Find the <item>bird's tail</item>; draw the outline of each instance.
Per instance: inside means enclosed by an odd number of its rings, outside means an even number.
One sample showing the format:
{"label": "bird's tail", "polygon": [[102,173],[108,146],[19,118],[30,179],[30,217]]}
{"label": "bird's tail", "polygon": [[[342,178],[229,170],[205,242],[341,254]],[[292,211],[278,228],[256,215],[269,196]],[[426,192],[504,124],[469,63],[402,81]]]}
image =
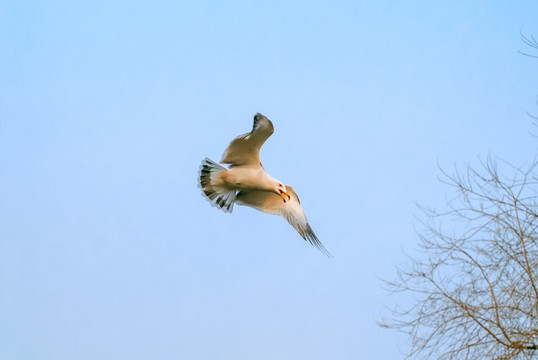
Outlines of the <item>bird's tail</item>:
{"label": "bird's tail", "polygon": [[225,212],[232,212],[234,203],[236,196],[236,190],[231,190],[215,185],[215,180],[220,173],[227,170],[226,168],[206,157],[202,162],[199,173],[199,184],[204,194],[213,206],[215,206]]}

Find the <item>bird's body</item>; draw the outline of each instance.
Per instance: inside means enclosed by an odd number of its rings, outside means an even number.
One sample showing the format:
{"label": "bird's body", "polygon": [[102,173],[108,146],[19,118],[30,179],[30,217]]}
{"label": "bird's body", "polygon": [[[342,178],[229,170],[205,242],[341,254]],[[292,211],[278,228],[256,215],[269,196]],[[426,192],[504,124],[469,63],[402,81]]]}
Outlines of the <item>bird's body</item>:
{"label": "bird's body", "polygon": [[249,206],[261,211],[272,214],[281,215],[297,230],[302,237],[330,257],[332,255],[325,249],[312,230],[301,207],[299,199],[292,187],[288,185],[284,185],[279,181],[271,177],[262,166],[259,156],[259,151],[264,142],[274,131],[271,121],[259,113],[254,116],[254,124],[251,132],[237,137],[230,144],[224,153],[221,163],[230,164],[229,169],[207,158],[203,160],[200,170],[199,177],[200,185],[204,194],[213,205],[226,212],[232,212],[234,203]]}
{"label": "bird's body", "polygon": [[222,172],[219,180],[226,188],[246,191],[271,191],[273,187],[272,185],[276,180],[269,176],[263,167],[258,167],[243,166],[239,167],[231,167],[227,172]]}

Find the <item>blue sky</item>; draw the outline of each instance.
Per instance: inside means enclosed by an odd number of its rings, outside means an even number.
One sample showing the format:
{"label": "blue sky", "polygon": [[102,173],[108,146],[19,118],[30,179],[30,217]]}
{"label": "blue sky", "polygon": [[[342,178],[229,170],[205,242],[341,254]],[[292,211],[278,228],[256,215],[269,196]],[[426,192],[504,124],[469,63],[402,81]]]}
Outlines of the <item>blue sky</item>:
{"label": "blue sky", "polygon": [[[405,253],[417,253],[417,204],[442,207],[451,191],[437,181],[439,164],[449,169],[491,154],[519,165],[530,162],[537,150],[530,113],[537,114],[537,60],[518,54],[526,49],[519,34],[537,35],[538,4],[481,1],[337,2],[163,1],[143,2],[5,1],[0,8],[0,358],[11,359],[396,359],[406,348],[406,337],[378,327],[375,322],[388,314],[384,306],[409,303],[409,297],[385,293],[380,280],[392,278]],[[215,209],[202,197],[196,182],[199,164],[205,156],[218,160],[231,139],[250,130],[254,113],[261,112],[272,120],[276,131],[261,150],[262,162],[271,175],[294,187],[315,232],[335,258],[329,259],[307,244],[283,219],[238,206],[229,215]]]}

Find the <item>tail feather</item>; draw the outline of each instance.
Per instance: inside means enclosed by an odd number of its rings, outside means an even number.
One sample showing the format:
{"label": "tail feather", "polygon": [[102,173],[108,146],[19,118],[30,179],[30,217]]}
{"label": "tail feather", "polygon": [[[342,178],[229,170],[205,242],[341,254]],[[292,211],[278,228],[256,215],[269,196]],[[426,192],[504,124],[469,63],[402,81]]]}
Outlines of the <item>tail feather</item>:
{"label": "tail feather", "polygon": [[199,178],[199,185],[207,199],[209,200],[212,205],[226,212],[232,212],[236,196],[236,191],[227,189],[214,185],[214,179],[221,171],[227,171],[226,168],[208,158],[204,158],[200,167]]}

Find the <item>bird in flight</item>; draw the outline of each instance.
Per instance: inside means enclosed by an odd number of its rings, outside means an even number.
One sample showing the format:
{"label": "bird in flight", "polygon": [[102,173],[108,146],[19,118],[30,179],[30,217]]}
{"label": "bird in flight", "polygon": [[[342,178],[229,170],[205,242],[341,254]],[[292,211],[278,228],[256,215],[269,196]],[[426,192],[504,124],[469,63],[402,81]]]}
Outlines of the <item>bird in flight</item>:
{"label": "bird in flight", "polygon": [[313,232],[302,209],[298,196],[290,185],[286,185],[270,176],[263,167],[260,160],[259,152],[262,145],[274,132],[273,124],[268,118],[258,112],[254,117],[253,128],[251,132],[238,136],[232,141],[224,152],[221,163],[230,165],[228,169],[206,157],[200,166],[199,179],[199,184],[205,196],[212,205],[226,212],[232,212],[234,203],[249,206],[266,213],[283,216],[298,232],[304,239],[317,248],[327,256],[332,257]]}

